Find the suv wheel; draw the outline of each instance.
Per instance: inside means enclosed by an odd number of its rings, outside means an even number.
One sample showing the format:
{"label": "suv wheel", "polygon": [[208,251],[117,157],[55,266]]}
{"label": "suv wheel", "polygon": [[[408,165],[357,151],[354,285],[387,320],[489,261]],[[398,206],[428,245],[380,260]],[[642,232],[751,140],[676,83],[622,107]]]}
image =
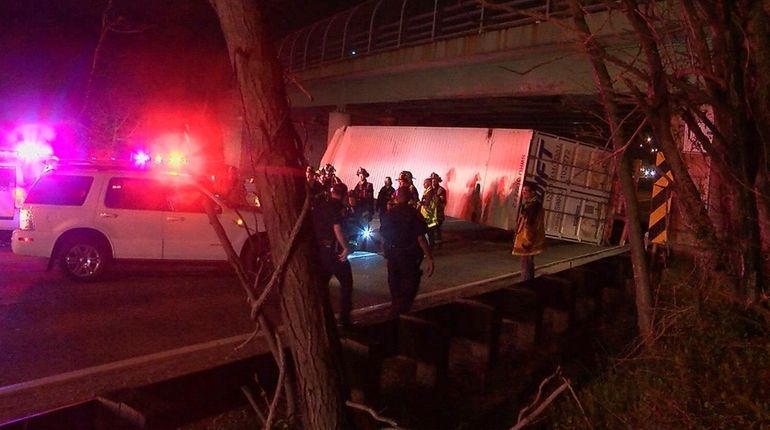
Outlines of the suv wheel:
{"label": "suv wheel", "polygon": [[269,244],[266,234],[260,234],[249,239],[245,246],[241,256],[242,262],[246,271],[252,275],[258,277],[256,284],[258,289],[262,289],[266,287],[274,271],[274,267]]}
{"label": "suv wheel", "polygon": [[65,241],[62,247],[59,257],[60,267],[68,277],[80,281],[92,281],[98,279],[104,272],[110,258],[108,253],[103,244],[93,238],[83,237],[74,237]]}

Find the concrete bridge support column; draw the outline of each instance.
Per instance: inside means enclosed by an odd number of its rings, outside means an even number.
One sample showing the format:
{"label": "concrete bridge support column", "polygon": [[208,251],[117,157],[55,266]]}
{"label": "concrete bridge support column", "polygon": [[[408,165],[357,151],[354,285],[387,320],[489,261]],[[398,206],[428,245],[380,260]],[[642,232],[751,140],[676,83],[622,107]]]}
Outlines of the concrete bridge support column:
{"label": "concrete bridge support column", "polygon": [[381,395],[386,398],[399,397],[404,391],[421,393],[432,390],[443,383],[446,377],[446,373],[449,344],[443,328],[434,322],[415,316],[403,315],[396,321],[391,322],[397,325],[396,349],[394,355],[386,357],[383,361],[379,384]]}
{"label": "concrete bridge support column", "polygon": [[511,363],[522,359],[524,353],[531,350],[535,345],[540,316],[538,310],[537,296],[535,291],[522,288],[507,288],[487,294],[480,298],[483,302],[495,307],[501,316],[500,331],[497,348],[499,361]]}
{"label": "concrete bridge support column", "polygon": [[574,320],[575,298],[575,286],[568,280],[554,276],[548,275],[533,280],[530,284],[536,291],[538,297],[538,301],[543,310],[542,323],[540,335],[540,340],[552,340],[557,338],[568,331]]}
{"label": "concrete bridge support column", "polygon": [[449,346],[448,371],[449,378],[464,391],[480,392],[488,384],[488,375],[494,361],[497,349],[497,341],[500,329],[500,315],[496,311],[494,307],[477,300],[462,299],[452,303],[452,323]]}

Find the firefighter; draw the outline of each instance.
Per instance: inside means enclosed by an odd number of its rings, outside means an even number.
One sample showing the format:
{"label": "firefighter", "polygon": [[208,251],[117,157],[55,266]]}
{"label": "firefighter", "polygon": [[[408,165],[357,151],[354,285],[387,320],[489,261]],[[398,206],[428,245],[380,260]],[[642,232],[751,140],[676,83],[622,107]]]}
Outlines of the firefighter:
{"label": "firefighter", "polygon": [[343,202],[348,189],[344,184],[340,183],[332,186],[330,199],[321,203],[313,209],[312,216],[322,273],[320,277],[320,287],[326,289],[332,275],[336,277],[340,285],[340,306],[338,326],[345,327],[350,326],[350,315],[352,308],[353,279],[351,265],[347,258],[351,251],[344,236],[343,229],[344,215],[346,209]]}
{"label": "firefighter", "polygon": [[[418,208],[420,201],[419,194],[416,188],[413,183],[413,174],[409,171],[402,171],[399,175],[398,182],[399,180],[399,188],[403,187],[407,187],[410,192],[409,204],[415,208]],[[392,204],[395,205],[395,193],[393,201],[392,199]]]}
{"label": "firefighter", "polygon": [[435,248],[436,230],[438,225],[437,210],[438,202],[436,193],[432,186],[432,178],[426,178],[423,183],[424,190],[422,198],[420,202],[420,212],[426,222],[427,230],[428,243],[431,249]]}
{"label": "firefighter", "polygon": [[435,195],[436,203],[437,225],[435,231],[435,239],[436,243],[440,243],[442,240],[442,226],[445,220],[445,210],[447,203],[447,193],[445,188],[440,185],[443,180],[436,172],[432,172],[430,176],[432,190]]}
{"label": "firefighter", "polygon": [[308,191],[310,194],[312,207],[314,207],[321,201],[325,200],[324,195],[324,187],[322,183],[318,179],[318,174],[315,169],[311,166],[307,166],[305,171],[307,184],[308,184]]}
{"label": "firefighter", "polygon": [[323,186],[324,190],[324,199],[328,200],[330,196],[332,186],[342,182],[336,175],[336,170],[333,165],[327,163],[321,170],[320,180]]}
{"label": "firefighter", "polygon": [[526,281],[534,278],[535,269],[534,256],[543,252],[545,244],[544,210],[536,192],[536,185],[527,181],[522,188],[521,197],[520,212],[517,221],[517,227],[512,254],[521,257],[521,280]]}
{"label": "firefighter", "polygon": [[359,178],[359,181],[354,188],[352,192],[356,200],[356,207],[354,208],[354,212],[363,216],[367,223],[371,222],[374,212],[374,197],[373,184],[367,181],[369,174],[367,170],[360,166],[356,173]]}
{"label": "firefighter", "polygon": [[384,240],[384,253],[387,260],[388,282],[391,295],[391,305],[390,316],[395,319],[401,314],[409,311],[418,291],[421,277],[423,272],[420,268],[422,261],[426,259],[425,274],[430,277],[434,269],[433,258],[429,247],[425,239],[427,228],[424,220],[416,208],[409,204],[413,192],[407,187],[400,187],[395,192],[396,204],[382,216],[381,233]]}

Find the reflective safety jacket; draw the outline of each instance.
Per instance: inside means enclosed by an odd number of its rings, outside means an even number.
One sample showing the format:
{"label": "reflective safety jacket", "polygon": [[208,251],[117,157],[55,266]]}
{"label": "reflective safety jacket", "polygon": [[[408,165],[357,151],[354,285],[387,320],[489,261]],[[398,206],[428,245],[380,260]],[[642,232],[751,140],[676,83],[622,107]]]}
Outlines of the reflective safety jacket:
{"label": "reflective safety jacket", "polygon": [[439,213],[438,209],[439,201],[437,196],[433,189],[429,187],[424,190],[423,197],[420,203],[420,212],[426,222],[428,228],[432,228],[437,226],[439,221],[438,217]]}

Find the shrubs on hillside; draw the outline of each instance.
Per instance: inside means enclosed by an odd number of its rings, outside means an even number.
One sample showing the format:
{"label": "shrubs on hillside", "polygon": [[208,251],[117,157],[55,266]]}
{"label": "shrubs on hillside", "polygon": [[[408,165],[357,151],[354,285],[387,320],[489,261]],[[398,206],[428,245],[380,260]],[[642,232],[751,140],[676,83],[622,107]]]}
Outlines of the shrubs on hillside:
{"label": "shrubs on hillside", "polygon": [[[578,396],[592,428],[609,429],[709,429],[770,428],[770,326],[765,309],[746,309],[733,303],[715,286],[695,288],[675,276],[687,271],[672,269],[660,288],[656,313],[656,340],[651,347],[630,357],[615,358],[608,367],[578,391]],[[574,399],[564,396],[552,410],[546,427],[557,429],[590,428]]]}

